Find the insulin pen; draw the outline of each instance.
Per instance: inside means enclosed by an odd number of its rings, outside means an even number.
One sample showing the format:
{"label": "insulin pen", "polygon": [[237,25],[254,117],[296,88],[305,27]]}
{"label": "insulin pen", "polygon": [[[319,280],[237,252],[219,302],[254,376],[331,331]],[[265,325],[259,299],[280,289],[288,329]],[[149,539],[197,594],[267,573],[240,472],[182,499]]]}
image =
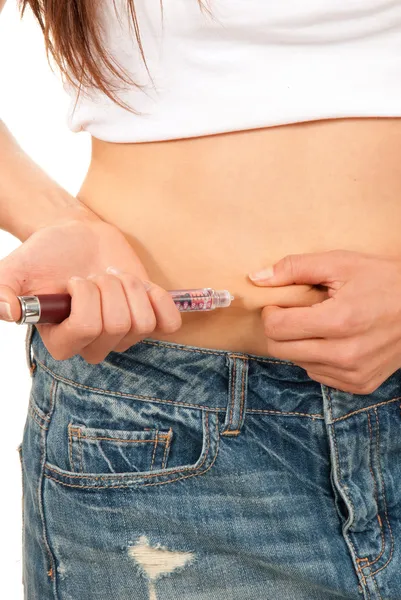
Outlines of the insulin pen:
{"label": "insulin pen", "polygon": [[[70,315],[71,307],[71,298],[70,294],[64,293],[46,294],[37,295],[17,296],[20,302],[21,308],[21,318],[15,323],[19,324],[40,323],[60,323]],[[227,290],[215,290],[212,288],[196,288],[194,289],[170,290],[168,292],[174,300],[176,306],[180,312],[207,311],[230,306],[231,302],[235,297]]]}

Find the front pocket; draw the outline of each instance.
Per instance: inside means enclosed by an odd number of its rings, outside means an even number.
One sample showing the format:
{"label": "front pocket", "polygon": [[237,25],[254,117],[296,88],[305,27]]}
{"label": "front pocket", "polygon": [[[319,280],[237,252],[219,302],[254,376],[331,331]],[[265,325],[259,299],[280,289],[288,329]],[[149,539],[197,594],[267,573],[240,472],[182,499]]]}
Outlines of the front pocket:
{"label": "front pocket", "polygon": [[68,428],[69,458],[71,471],[79,473],[114,473],[139,472],[166,469],[173,435],[173,429],[146,428],[134,431],[94,428],[87,427],[81,424],[69,423]]}
{"label": "front pocket", "polygon": [[85,387],[72,386],[58,380],[52,417],[47,424],[45,470],[45,476],[71,487],[101,488],[154,485],[191,477],[208,471],[214,463],[218,451],[219,431],[219,412],[185,404],[181,398],[175,402],[173,398],[163,401],[155,397],[136,397],[132,395],[93,392]]}
{"label": "front pocket", "polygon": [[[210,471],[216,460],[219,449],[219,417],[218,412],[210,411],[200,411],[199,414],[192,414],[191,421],[201,419],[199,424],[194,431],[188,425],[182,430],[182,425],[177,421],[175,425],[174,436],[175,441],[169,455],[170,459],[168,468],[116,473],[98,471],[86,473],[67,471],[51,460],[45,462],[44,476],[50,480],[72,488],[93,489],[140,487],[151,486],[185,480],[190,482],[190,478],[198,476]],[[194,443],[193,435],[195,435],[198,443]]]}

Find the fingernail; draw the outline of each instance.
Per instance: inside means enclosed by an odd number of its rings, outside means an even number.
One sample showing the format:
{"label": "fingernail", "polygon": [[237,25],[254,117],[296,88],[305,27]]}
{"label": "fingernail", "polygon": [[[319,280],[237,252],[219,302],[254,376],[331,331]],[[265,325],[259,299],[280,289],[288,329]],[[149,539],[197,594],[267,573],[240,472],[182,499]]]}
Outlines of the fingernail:
{"label": "fingernail", "polygon": [[149,281],[145,280],[143,280],[143,282],[144,286],[147,291],[151,289],[152,285]]}
{"label": "fingernail", "polygon": [[108,266],[110,267],[107,267],[106,272],[114,274],[121,274],[121,270],[118,269],[112,266]]}
{"label": "fingernail", "polygon": [[274,274],[273,269],[271,268],[265,268],[263,270],[249,274],[249,278],[252,280],[263,280],[271,278]]}
{"label": "fingernail", "polygon": [[0,301],[0,319],[8,321],[13,321],[13,317],[12,319],[10,304],[6,302]]}

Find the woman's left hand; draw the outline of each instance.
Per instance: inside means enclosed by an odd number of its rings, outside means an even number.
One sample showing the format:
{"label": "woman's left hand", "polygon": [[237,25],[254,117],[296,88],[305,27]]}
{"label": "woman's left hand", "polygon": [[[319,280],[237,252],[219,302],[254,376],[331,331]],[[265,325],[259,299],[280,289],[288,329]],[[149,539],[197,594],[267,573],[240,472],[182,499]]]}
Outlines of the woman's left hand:
{"label": "woman's left hand", "polygon": [[401,367],[401,259],[392,258],[345,250],[333,250],[326,252],[287,255],[275,264],[273,277],[256,280],[253,276],[249,276],[254,285],[271,287],[295,284],[322,284],[328,288],[328,299],[312,306],[283,308],[276,306],[266,306],[261,310],[264,328],[268,341],[268,354],[280,359],[290,360],[305,369],[310,377],[319,382],[347,392],[358,394],[368,394],[373,392],[392,374]]}

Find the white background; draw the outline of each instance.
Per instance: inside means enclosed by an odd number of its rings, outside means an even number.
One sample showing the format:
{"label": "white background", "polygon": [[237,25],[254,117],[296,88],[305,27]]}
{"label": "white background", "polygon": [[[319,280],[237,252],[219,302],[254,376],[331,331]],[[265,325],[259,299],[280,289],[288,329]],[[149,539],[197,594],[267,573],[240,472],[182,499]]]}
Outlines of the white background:
{"label": "white background", "polygon": [[[88,167],[90,155],[90,135],[83,132],[77,134],[67,130],[66,119],[69,99],[63,89],[60,76],[52,71],[47,63],[41,31],[28,10],[20,21],[16,0],[8,0],[0,16],[0,116],[22,147],[49,175],[73,194],[77,193]],[[26,326],[0,321],[0,375],[1,379],[0,396],[1,403],[0,416],[1,421],[0,450],[1,471],[0,504],[0,528],[2,542],[0,546],[0,597],[6,600],[23,600],[21,577],[21,475],[17,447],[22,438],[31,381],[25,357],[24,341]],[[0,229],[0,260],[17,247],[22,242]]]}

